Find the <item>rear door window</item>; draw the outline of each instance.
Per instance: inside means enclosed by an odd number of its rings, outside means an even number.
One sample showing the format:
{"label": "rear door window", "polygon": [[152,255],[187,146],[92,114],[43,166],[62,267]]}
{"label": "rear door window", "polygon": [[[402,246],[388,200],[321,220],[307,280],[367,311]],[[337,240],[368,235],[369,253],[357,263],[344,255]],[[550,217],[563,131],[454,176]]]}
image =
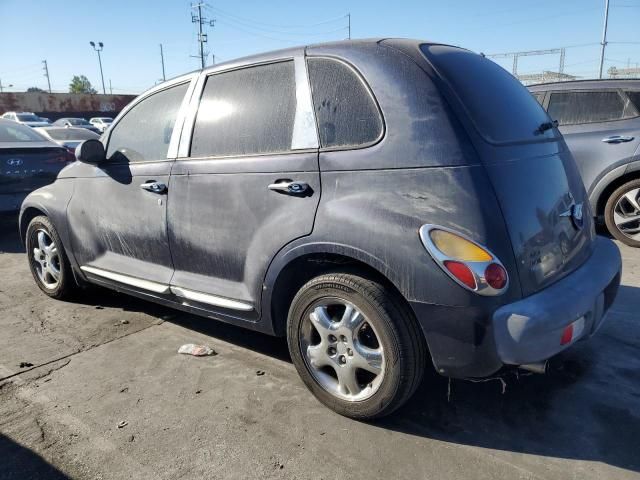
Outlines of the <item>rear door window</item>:
{"label": "rear door window", "polygon": [[190,156],[197,157],[267,154],[291,151],[296,109],[295,71],[293,60],[256,66],[211,75],[207,78],[194,126]]}
{"label": "rear door window", "polygon": [[550,97],[548,109],[549,116],[563,125],[594,123],[619,120],[637,115],[633,106],[630,101],[624,98],[615,90],[609,91],[585,91],[553,92]]}
{"label": "rear door window", "polygon": [[532,92],[532,94],[536,100],[541,104],[539,105],[543,105],[543,103],[545,95],[546,92]]}
{"label": "rear door window", "polygon": [[381,137],[383,129],[383,120],[376,103],[368,88],[358,74],[349,66],[337,60],[326,58],[308,58],[308,65],[314,108],[318,125],[321,148],[356,147],[371,144]]}
{"label": "rear door window", "polygon": [[420,49],[451,89],[451,94],[455,96],[478,132],[488,141],[494,143],[505,143],[521,141],[534,141],[556,136],[552,129],[546,130],[543,134],[537,133],[541,124],[549,122],[549,118],[543,108],[523,85],[507,71],[491,60],[481,55],[459,48],[443,45],[423,44]]}

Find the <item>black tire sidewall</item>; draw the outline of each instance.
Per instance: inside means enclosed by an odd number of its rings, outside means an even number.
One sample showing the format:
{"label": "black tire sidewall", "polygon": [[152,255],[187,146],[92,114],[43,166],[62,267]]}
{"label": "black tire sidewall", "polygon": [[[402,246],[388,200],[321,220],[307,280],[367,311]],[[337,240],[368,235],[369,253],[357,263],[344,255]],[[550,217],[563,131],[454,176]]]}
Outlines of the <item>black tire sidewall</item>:
{"label": "black tire sidewall", "polygon": [[615,238],[626,245],[636,248],[640,248],[640,241],[633,240],[620,231],[616,225],[614,219],[614,209],[619,199],[630,190],[636,188],[640,188],[640,179],[636,179],[624,184],[615,190],[608,199],[606,204],[604,213],[605,223],[610,234]]}
{"label": "black tire sidewall", "polygon": [[[25,239],[26,252],[31,273],[38,287],[47,295],[54,298],[61,298],[69,294],[72,287],[73,279],[70,279],[71,275],[69,264],[65,251],[59,236],[56,230],[47,217],[43,216],[38,216],[31,220],[27,228]],[[56,287],[52,289],[45,286],[40,280],[36,271],[33,258],[34,238],[35,232],[40,229],[45,230],[55,243],[60,259],[60,279]]]}
{"label": "black tire sidewall", "polygon": [[[397,325],[395,325],[389,314],[356,284],[349,284],[322,276],[311,281],[302,288],[291,304],[287,327],[287,339],[292,360],[302,380],[312,393],[324,404],[338,413],[352,418],[371,419],[386,415],[397,408],[394,404],[401,392],[401,385],[406,368],[402,357],[399,353],[402,347]],[[370,397],[364,400],[352,402],[336,397],[319,385],[311,373],[300,349],[299,335],[304,320],[316,303],[325,298],[338,298],[351,303],[358,308],[372,325],[377,334],[378,340],[384,350],[385,360],[385,370],[384,377],[377,391]]]}

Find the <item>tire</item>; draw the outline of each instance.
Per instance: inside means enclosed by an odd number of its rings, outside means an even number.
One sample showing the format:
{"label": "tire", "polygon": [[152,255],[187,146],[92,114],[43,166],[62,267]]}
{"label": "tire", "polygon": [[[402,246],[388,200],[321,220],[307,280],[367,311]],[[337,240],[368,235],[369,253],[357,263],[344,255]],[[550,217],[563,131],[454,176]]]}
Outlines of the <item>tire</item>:
{"label": "tire", "polygon": [[[625,244],[632,247],[640,247],[640,178],[626,183],[615,190],[609,197],[605,206],[604,215],[607,228],[610,234],[615,238]],[[621,219],[628,220],[627,223],[616,223],[616,218]],[[638,216],[638,220],[633,220],[634,216]],[[635,234],[635,238],[631,237]]]}
{"label": "tire", "polygon": [[69,299],[77,288],[66,253],[55,228],[46,216],[37,216],[30,221],[26,233],[26,251],[31,272],[38,287],[49,296],[56,299]]}
{"label": "tire", "polygon": [[287,340],[293,362],[304,383],[319,401],[341,415],[360,420],[380,418],[393,412],[409,399],[421,382],[426,362],[426,345],[421,331],[408,307],[391,291],[379,283],[352,274],[337,273],[322,275],[311,280],[300,289],[291,303],[287,323]]}

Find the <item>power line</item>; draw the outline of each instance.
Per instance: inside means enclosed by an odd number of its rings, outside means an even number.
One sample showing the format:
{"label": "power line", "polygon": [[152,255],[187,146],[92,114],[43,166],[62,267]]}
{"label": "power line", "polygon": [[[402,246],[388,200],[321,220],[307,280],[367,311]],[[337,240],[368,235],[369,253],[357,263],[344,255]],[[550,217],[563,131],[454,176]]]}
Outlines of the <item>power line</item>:
{"label": "power line", "polygon": [[244,17],[229,13],[217,7],[213,7],[209,5],[205,5],[205,8],[215,12],[219,15],[235,18],[240,23],[244,23],[260,25],[277,29],[285,29],[310,28],[335,22],[346,19],[347,15],[343,15],[330,19],[318,22],[307,24],[299,24],[295,25],[289,24],[285,25],[279,24],[274,24],[258,21]]}

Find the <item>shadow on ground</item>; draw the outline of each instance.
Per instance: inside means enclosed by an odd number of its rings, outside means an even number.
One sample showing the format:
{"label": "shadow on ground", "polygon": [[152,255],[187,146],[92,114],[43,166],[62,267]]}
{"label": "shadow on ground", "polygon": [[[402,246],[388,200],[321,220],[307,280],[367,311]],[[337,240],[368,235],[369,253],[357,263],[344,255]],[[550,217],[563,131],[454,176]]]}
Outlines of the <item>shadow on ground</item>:
{"label": "shadow on ground", "polygon": [[0,476],[0,480],[11,480],[36,479],[59,480],[70,478],[50,464],[40,456],[29,449],[22,446],[16,443],[4,435],[0,434]]}
{"label": "shadow on ground", "polygon": [[[375,427],[450,443],[547,457],[601,462],[624,469],[640,472],[640,456],[637,443],[640,430],[640,326],[635,317],[640,308],[640,289],[623,285],[609,320],[590,342],[580,342],[553,360],[548,375],[518,374],[509,371],[501,377],[481,381],[451,380],[429,373],[410,402],[392,416],[374,423]],[[285,340],[268,336],[215,321],[202,318],[101,289],[86,291],[80,302],[98,307],[112,307],[146,313],[217,339],[286,361],[290,360]],[[17,236],[0,235],[0,251],[18,243]],[[11,448],[6,438],[0,436],[0,454]],[[26,454],[17,450],[18,457]]]}

